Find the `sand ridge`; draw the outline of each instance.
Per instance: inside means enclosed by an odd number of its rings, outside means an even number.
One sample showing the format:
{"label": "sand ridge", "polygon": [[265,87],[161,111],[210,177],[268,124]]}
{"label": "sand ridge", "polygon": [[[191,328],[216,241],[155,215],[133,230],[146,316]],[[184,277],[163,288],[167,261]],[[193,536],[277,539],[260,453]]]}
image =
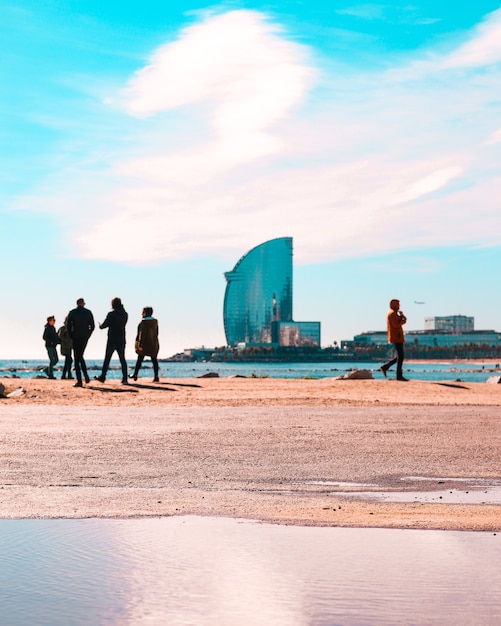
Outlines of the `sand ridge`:
{"label": "sand ridge", "polygon": [[80,388],[74,388],[72,380],[49,380],[45,378],[23,379],[0,378],[8,392],[21,388],[27,393],[7,400],[12,404],[27,404],[97,406],[284,406],[302,405],[315,406],[364,405],[418,405],[501,406],[501,385],[485,383],[469,383],[444,380],[436,382],[420,381],[399,382],[393,379],[381,380],[341,380],[334,378],[311,379],[245,378],[237,377],[219,378],[161,379],[160,383],[154,383],[151,378],[142,378],[122,386],[119,380],[108,380],[103,384],[94,380]]}

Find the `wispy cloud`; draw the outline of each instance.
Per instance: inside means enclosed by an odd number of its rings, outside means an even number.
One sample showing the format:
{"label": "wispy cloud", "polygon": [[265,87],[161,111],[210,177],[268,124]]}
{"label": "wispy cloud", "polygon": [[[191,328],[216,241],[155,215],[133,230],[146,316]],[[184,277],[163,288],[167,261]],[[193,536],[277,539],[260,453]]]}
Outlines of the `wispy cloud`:
{"label": "wispy cloud", "polygon": [[499,64],[501,61],[501,9],[490,14],[488,18],[476,28],[470,39],[450,54],[446,56],[441,65],[445,68],[469,68],[481,67],[494,64]]}
{"label": "wispy cloud", "polygon": [[208,16],[181,32],[178,38],[155,50],[146,65],[130,78],[118,98],[123,114],[121,136],[128,137],[126,155],[109,159],[100,172],[97,165],[57,181],[61,194],[40,190],[38,205],[60,213],[73,222],[75,239],[83,256],[139,264],[211,254],[234,255],[268,238],[294,235],[298,261],[313,262],[400,249],[452,244],[487,245],[498,243],[501,219],[498,203],[500,179],[493,163],[500,161],[498,73],[490,70],[500,59],[500,12],[492,13],[463,43],[446,53],[432,50],[404,65],[370,76],[347,66],[343,72],[313,66],[313,52],[291,40],[278,26],[257,11],[234,11]]}
{"label": "wispy cloud", "polygon": [[391,4],[365,3],[367,4],[359,4],[344,8],[335,10],[335,14],[350,16],[361,20],[374,21],[381,21],[393,23],[404,24],[429,25],[441,20],[434,17],[422,16],[416,6],[411,4],[402,6]]}
{"label": "wispy cloud", "polygon": [[501,129],[499,129],[492,133],[492,134],[487,140],[485,143],[487,145],[501,143]]}
{"label": "wispy cloud", "polygon": [[347,15],[363,19],[371,20],[380,19],[384,17],[387,7],[386,5],[375,4],[371,3],[372,4],[363,4],[355,5],[342,9],[336,9],[335,13],[342,15]]}

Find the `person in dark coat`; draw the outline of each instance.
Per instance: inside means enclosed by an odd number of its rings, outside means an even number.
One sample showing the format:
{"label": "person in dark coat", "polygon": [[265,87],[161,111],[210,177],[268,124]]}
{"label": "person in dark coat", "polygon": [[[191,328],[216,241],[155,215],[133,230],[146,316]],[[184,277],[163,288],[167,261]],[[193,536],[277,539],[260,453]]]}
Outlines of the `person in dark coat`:
{"label": "person in dark coat", "polygon": [[153,316],[153,307],[145,307],[142,312],[142,320],[139,324],[135,343],[135,348],[137,355],[137,359],[132,379],[137,380],[140,368],[145,356],[150,356],[154,371],[154,377],[153,382],[159,382],[159,369],[157,357],[159,351],[158,328],[158,321]]}
{"label": "person in dark coat", "polygon": [[73,344],[68,332],[67,325],[67,317],[66,317],[63,325],[58,330],[58,334],[60,341],[60,349],[61,355],[65,357],[65,360],[62,373],[62,379],[74,379],[71,373],[72,363],[73,363],[72,354]]}
{"label": "person in dark coat", "polygon": [[47,322],[44,328],[43,337],[49,359],[49,366],[45,370],[49,379],[56,379],[53,373],[53,369],[59,360],[56,347],[60,342],[55,326],[55,318],[53,315],[47,317]]}
{"label": "person in dark coat", "polygon": [[84,357],[85,348],[91,335],[95,328],[95,324],[93,315],[91,311],[85,308],[85,302],[83,298],[77,299],[77,307],[69,312],[67,320],[67,326],[69,335],[73,343],[75,370],[77,381],[74,385],[76,387],[82,387],[82,372],[86,383],[90,382]]}
{"label": "person in dark coat", "polygon": [[108,336],[105,355],[101,375],[93,377],[104,384],[112,355],[116,351],[120,360],[122,371],[122,384],[128,384],[127,376],[128,376],[125,356],[126,334],[125,329],[128,319],[128,315],[124,308],[120,298],[114,297],[111,302],[112,309],[107,315],[103,323],[98,326],[102,329],[108,328]]}

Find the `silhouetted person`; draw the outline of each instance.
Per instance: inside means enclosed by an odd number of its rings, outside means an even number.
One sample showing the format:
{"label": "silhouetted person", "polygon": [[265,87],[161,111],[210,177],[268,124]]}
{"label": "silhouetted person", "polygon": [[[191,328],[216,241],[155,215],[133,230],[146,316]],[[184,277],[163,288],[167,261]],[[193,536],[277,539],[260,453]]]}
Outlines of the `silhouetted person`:
{"label": "silhouetted person", "polygon": [[62,379],[73,379],[71,372],[73,362],[72,355],[73,344],[68,332],[67,323],[68,316],[66,316],[63,326],[59,327],[58,334],[60,341],[60,347],[61,355],[65,357],[65,360],[62,373]]}
{"label": "silhouetted person", "polygon": [[397,364],[396,379],[400,381],[408,381],[403,375],[404,349],[404,335],[403,326],[407,321],[406,315],[400,310],[400,303],[398,299],[392,299],[390,302],[390,310],[388,311],[387,318],[388,342],[394,345],[397,355],[394,359],[390,360],[381,367],[381,371],[386,378],[387,372],[395,363]]}
{"label": "silhouetted person", "polygon": [[104,384],[112,355],[116,351],[120,360],[122,371],[122,384],[128,384],[127,375],[128,377],[127,364],[125,358],[125,352],[126,336],[125,329],[128,319],[128,315],[123,306],[120,298],[114,297],[111,302],[112,309],[107,315],[103,323],[98,326],[102,329],[108,328],[108,335],[105,356],[103,363],[101,375],[93,377]]}
{"label": "silhouetted person", "polygon": [[143,319],[139,324],[135,344],[135,348],[137,355],[137,359],[134,372],[132,378],[137,381],[138,373],[145,356],[150,356],[154,371],[154,377],[153,382],[159,382],[159,369],[157,357],[159,351],[158,328],[158,322],[153,316],[153,311],[152,307],[145,307],[142,312]]}
{"label": "silhouetted person", "polygon": [[84,357],[84,353],[89,338],[94,330],[95,326],[93,315],[91,311],[85,308],[85,302],[83,298],[77,300],[77,307],[69,312],[67,320],[67,326],[70,337],[73,343],[73,347],[75,364],[75,370],[77,381],[74,386],[77,387],[82,387],[82,372],[86,383],[90,382]]}
{"label": "silhouetted person", "polygon": [[55,326],[55,316],[47,316],[47,322],[44,328],[43,336],[49,360],[49,366],[45,370],[49,379],[55,379],[53,372],[53,368],[58,362],[57,346],[60,342]]}

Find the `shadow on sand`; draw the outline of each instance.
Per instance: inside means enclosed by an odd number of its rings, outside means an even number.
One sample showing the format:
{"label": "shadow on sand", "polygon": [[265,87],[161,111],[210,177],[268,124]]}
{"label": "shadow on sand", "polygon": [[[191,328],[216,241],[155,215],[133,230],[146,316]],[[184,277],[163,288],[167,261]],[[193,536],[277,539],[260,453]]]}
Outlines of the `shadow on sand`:
{"label": "shadow on sand", "polygon": [[180,387],[186,387],[201,388],[201,385],[184,383],[163,382],[163,381],[156,383],[148,384],[132,381],[126,385],[119,387],[98,386],[94,385],[86,385],[86,388],[102,392],[115,393],[138,393],[140,389],[146,389],[160,391],[168,391],[172,392],[177,390],[171,387],[177,386]]}
{"label": "shadow on sand", "polygon": [[448,387],[462,389],[469,389],[469,387],[462,385],[450,383],[438,382],[433,383],[435,384]]}
{"label": "shadow on sand", "polygon": [[86,385],[84,388],[102,392],[121,393],[138,393],[137,389],[130,388],[129,386],[119,387],[121,388],[113,387],[98,386],[90,385]]}
{"label": "shadow on sand", "polygon": [[148,384],[133,382],[129,382],[128,386],[137,389],[147,389],[161,391],[176,391],[176,390],[169,387],[162,387],[158,386],[159,384],[160,383]]}

